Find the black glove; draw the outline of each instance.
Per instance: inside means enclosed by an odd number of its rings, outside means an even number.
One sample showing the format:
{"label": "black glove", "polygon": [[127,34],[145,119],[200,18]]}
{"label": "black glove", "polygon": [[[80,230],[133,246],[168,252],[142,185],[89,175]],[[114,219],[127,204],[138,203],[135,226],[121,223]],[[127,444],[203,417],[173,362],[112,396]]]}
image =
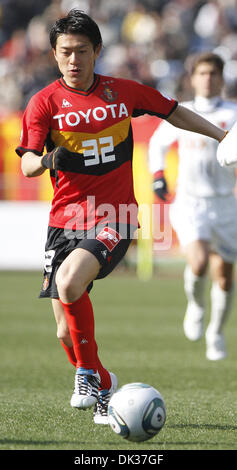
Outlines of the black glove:
{"label": "black glove", "polygon": [[163,171],[159,171],[154,175],[154,179],[152,187],[157,196],[164,201],[168,200],[167,199],[168,192],[166,180],[164,176],[164,172]]}
{"label": "black glove", "polygon": [[61,146],[62,147],[57,147],[50,152],[43,156],[41,163],[43,167],[48,169],[53,170],[67,171],[76,172],[80,163],[80,155],[77,153],[68,151],[65,147]]}

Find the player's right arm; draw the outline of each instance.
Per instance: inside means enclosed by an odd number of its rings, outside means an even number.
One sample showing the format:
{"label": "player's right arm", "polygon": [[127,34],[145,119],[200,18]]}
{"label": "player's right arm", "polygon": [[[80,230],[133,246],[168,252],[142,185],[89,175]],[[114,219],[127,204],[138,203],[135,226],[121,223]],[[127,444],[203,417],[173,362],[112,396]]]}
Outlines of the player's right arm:
{"label": "player's right arm", "polygon": [[44,158],[37,155],[33,152],[29,151],[29,152],[24,153],[21,160],[21,169],[24,176],[29,177],[34,177],[42,175],[45,172],[46,168],[42,166],[42,158]]}
{"label": "player's right arm", "polygon": [[31,98],[27,106],[23,116],[21,138],[20,144],[16,149],[17,155],[21,157],[21,170],[25,177],[32,177],[39,176],[45,172],[46,168],[42,165],[43,153],[47,137],[50,131],[50,107],[47,98],[42,92],[39,92]]}
{"label": "player's right arm", "polygon": [[23,174],[27,177],[31,177],[40,176],[46,169],[53,170],[67,171],[76,173],[81,171],[81,159],[79,154],[75,152],[71,152],[63,146],[55,147],[55,148],[41,157],[35,153],[30,151],[25,153],[22,157],[22,165],[21,165]]}

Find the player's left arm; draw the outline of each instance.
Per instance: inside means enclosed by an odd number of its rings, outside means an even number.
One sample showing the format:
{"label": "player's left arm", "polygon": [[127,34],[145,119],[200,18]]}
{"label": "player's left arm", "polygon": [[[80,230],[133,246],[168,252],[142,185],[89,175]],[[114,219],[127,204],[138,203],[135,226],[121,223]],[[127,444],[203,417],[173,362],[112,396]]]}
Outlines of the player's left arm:
{"label": "player's left arm", "polygon": [[183,106],[179,105],[174,111],[167,119],[168,122],[178,128],[197,133],[213,138],[220,142],[222,141],[226,134],[226,131],[216,126],[196,113]]}

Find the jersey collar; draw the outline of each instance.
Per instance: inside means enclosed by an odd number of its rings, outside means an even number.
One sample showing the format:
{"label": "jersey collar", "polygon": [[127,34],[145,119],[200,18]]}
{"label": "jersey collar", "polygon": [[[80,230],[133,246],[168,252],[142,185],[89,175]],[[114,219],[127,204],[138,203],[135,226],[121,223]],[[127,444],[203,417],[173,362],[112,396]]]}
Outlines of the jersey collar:
{"label": "jersey collar", "polygon": [[59,84],[64,88],[71,92],[84,96],[87,96],[91,94],[97,87],[100,81],[100,76],[96,74],[94,74],[94,79],[93,83],[90,88],[86,91],[76,89],[66,84],[66,83],[62,76],[59,80]]}

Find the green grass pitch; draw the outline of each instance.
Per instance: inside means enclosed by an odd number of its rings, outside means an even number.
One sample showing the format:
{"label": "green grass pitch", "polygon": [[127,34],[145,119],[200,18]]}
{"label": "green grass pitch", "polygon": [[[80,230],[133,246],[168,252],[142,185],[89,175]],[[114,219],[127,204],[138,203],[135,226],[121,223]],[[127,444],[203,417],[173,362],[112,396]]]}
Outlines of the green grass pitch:
{"label": "green grass pitch", "polygon": [[119,437],[107,426],[94,425],[92,417],[92,410],[76,411],[70,407],[70,399],[73,388],[74,371],[56,337],[56,329],[49,299],[37,299],[41,278],[41,273],[15,272],[0,272],[1,298],[0,385],[0,450],[7,450],[146,450],[237,450],[237,434],[236,411],[237,407],[236,340],[237,323],[236,300],[226,331],[228,346],[228,359],[213,363],[206,360],[204,339],[196,343],[191,343],[183,336],[182,325],[185,304],[181,269],[166,268],[148,282],[139,281],[133,274],[116,272],[105,280],[96,282],[91,295],[95,309],[96,335],[101,359],[106,367],[118,375],[119,385],[139,381],[151,384],[161,392],[165,399],[167,408],[167,421],[161,432],[152,439],[142,443],[131,443]]}

